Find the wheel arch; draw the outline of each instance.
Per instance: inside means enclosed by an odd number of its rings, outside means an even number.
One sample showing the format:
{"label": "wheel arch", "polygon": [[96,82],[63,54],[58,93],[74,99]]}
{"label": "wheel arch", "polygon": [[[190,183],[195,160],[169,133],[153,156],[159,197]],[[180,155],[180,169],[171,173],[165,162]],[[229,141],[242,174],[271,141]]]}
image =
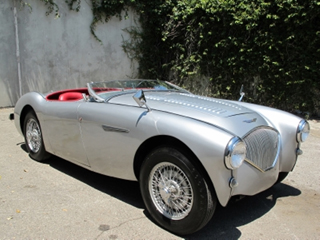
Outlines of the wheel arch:
{"label": "wheel arch", "polygon": [[37,118],[38,118],[38,117],[34,109],[31,105],[25,105],[22,110],[20,116],[20,128],[22,133],[24,133],[24,121],[26,116],[28,112],[33,112]]}
{"label": "wheel arch", "polygon": [[202,174],[206,181],[209,187],[211,194],[217,195],[212,181],[203,165],[193,151],[184,143],[180,140],[174,137],[165,135],[158,136],[152,137],[143,142],[140,146],[136,152],[134,159],[134,163],[133,163],[135,178],[139,179],[140,170],[143,162],[147,155],[152,151],[157,148],[161,146],[169,146],[174,148],[180,151],[185,154],[192,156],[191,160],[194,165],[197,169]]}
{"label": "wheel arch", "polygon": [[23,135],[23,125],[26,114],[30,111],[33,111],[38,120],[40,121],[39,117],[41,118],[38,113],[41,112],[43,108],[46,101],[43,95],[37,92],[29,92],[22,96],[17,102],[14,109],[15,119],[14,119],[17,130]]}

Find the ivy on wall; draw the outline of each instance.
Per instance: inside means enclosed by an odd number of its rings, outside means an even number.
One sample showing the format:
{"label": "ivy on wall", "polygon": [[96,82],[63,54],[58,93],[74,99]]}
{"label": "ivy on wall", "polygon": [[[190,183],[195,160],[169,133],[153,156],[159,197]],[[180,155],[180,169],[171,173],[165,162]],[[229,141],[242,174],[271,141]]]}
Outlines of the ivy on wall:
{"label": "ivy on wall", "polygon": [[[99,22],[106,22],[113,16],[122,17],[121,13],[132,9],[137,13],[143,32],[135,28],[126,29],[132,36],[131,40],[123,43],[123,49],[139,62],[139,77],[164,79],[172,81],[186,87],[191,91],[217,97],[234,99],[238,98],[240,87],[243,83],[246,94],[246,100],[291,111],[295,109],[313,112],[320,110],[320,0],[314,0],[307,1],[301,0],[175,0],[91,0],[93,16],[91,27],[92,34],[100,41],[94,31]],[[48,5],[47,15],[53,12],[59,18],[59,8],[54,0],[38,0]],[[80,11],[81,0],[65,0],[71,10]]]}
{"label": "ivy on wall", "polygon": [[[55,13],[55,17],[58,18],[60,17],[59,8],[59,7],[55,2],[54,0],[38,0],[44,3],[47,7],[46,16],[47,14],[47,16],[53,12]],[[13,0],[11,1],[16,1],[18,4],[20,9],[25,8],[23,7],[28,7],[29,11],[32,12],[32,7],[27,1],[23,0]]]}

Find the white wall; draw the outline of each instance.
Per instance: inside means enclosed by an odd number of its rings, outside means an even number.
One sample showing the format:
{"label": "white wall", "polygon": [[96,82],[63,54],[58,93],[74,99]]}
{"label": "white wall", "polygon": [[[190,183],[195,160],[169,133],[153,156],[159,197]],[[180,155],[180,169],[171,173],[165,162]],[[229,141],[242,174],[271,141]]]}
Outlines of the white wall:
{"label": "white wall", "polygon": [[[56,19],[53,12],[50,16],[45,15],[47,9],[45,5],[37,0],[28,0],[32,7],[32,13],[29,13],[28,8],[18,11],[18,22],[20,49],[21,73],[21,88],[22,94],[31,91],[47,92],[67,88],[85,87],[87,82],[96,81],[105,81],[115,79],[133,78],[137,75],[137,64],[132,62],[123,51],[121,46],[123,39],[129,39],[128,34],[122,30],[135,24],[133,13],[129,13],[129,18],[120,20],[114,16],[108,23],[99,23],[96,30],[97,34],[102,41],[102,45],[93,37],[90,31],[90,26],[92,18],[91,8],[86,1],[82,1],[80,12],[69,11],[67,4],[60,0],[59,4],[61,17]],[[14,19],[12,9],[12,1],[0,2],[0,53],[0,107],[14,105],[19,96],[19,90],[14,28]],[[6,62],[4,67],[2,62]]]}
{"label": "white wall", "polygon": [[19,96],[17,64],[15,38],[15,32],[13,10],[13,1],[0,1],[0,107],[13,106]]}

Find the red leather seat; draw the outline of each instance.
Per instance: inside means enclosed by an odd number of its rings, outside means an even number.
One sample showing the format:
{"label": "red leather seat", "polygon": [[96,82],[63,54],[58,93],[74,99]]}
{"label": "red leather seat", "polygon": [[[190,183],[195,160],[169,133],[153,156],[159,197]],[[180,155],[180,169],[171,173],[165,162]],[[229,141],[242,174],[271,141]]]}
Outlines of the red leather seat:
{"label": "red leather seat", "polygon": [[59,96],[59,100],[62,101],[77,101],[83,99],[83,97],[81,93],[79,92],[68,92],[64,93]]}

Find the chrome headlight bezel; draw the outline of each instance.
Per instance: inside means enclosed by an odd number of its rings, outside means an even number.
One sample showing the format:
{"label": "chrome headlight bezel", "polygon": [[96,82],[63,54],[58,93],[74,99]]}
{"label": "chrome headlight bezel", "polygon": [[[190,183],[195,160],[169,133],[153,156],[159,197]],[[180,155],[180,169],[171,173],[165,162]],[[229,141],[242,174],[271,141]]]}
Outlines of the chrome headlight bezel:
{"label": "chrome headlight bezel", "polygon": [[305,142],[309,135],[310,131],[310,127],[309,123],[305,120],[301,120],[299,124],[297,130],[297,141],[298,143],[303,142]]}
{"label": "chrome headlight bezel", "polygon": [[225,151],[225,164],[227,168],[233,170],[239,168],[242,164],[246,157],[246,145],[239,137],[235,137],[231,139],[228,144]]}

